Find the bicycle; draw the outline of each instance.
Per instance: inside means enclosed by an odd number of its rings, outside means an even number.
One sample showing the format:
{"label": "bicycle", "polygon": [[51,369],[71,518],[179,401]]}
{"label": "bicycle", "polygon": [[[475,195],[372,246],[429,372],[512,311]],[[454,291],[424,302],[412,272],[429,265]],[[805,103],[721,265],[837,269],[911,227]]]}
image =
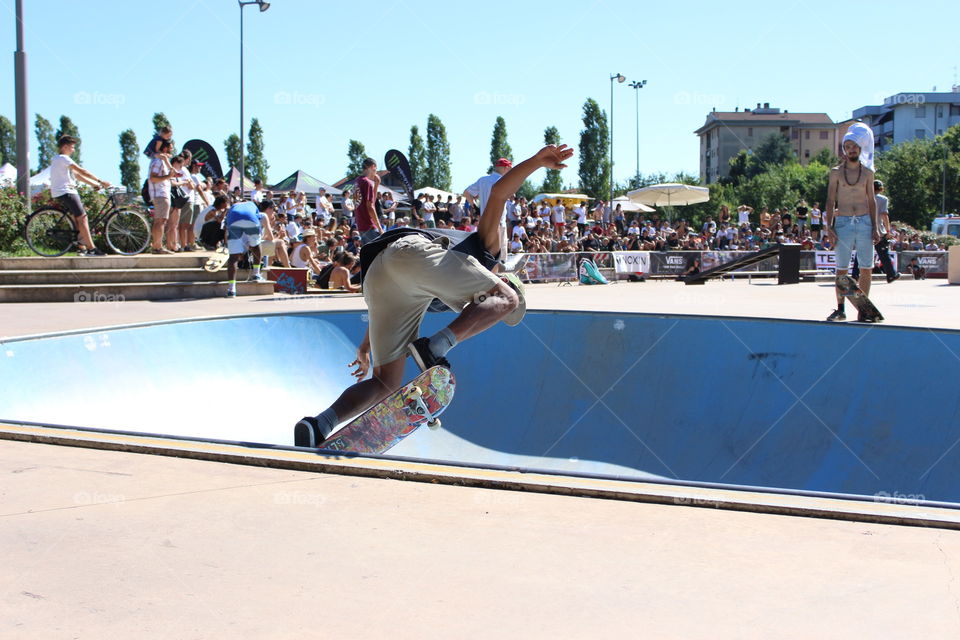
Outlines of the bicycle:
{"label": "bicycle", "polygon": [[[144,251],[150,243],[151,225],[143,214],[130,206],[139,198],[139,194],[115,192],[110,194],[98,214],[88,216],[91,233],[102,226],[107,245],[113,252],[123,255],[135,255]],[[40,256],[55,257],[62,255],[79,244],[79,233],[72,215],[54,203],[45,205],[28,216],[24,228],[24,237],[31,250]]]}

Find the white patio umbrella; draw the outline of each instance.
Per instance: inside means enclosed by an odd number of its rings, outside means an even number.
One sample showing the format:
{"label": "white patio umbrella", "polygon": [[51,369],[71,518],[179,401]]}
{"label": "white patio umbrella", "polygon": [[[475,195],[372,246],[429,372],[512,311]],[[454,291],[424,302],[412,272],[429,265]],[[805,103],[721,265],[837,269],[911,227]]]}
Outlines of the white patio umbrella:
{"label": "white patio umbrella", "polygon": [[667,206],[681,206],[709,201],[709,188],[677,183],[662,183],[635,190],[627,193],[630,200],[641,204],[658,207]]}

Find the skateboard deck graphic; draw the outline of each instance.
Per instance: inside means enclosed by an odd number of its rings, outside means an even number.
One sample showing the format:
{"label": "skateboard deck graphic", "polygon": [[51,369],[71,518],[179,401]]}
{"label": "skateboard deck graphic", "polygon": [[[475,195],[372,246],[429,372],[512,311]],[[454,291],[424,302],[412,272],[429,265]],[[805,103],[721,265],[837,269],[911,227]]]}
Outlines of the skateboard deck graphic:
{"label": "skateboard deck graphic", "polygon": [[318,446],[322,449],[370,454],[379,454],[385,452],[422,425],[431,422],[440,423],[436,419],[449,405],[454,395],[455,381],[453,374],[445,367],[435,366],[422,373],[400,389],[334,433]]}
{"label": "skateboard deck graphic", "polygon": [[846,274],[837,275],[837,287],[842,295],[848,298],[853,306],[856,308],[867,322],[880,322],[884,319],[882,315],[876,307],[859,287],[852,277]]}

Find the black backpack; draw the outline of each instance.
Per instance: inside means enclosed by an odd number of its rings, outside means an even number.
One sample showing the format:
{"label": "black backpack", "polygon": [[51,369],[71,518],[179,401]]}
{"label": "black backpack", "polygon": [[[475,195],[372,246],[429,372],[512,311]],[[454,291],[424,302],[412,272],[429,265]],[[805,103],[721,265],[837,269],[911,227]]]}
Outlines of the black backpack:
{"label": "black backpack", "polygon": [[152,199],[150,194],[149,183],[149,177],[144,182],[141,191],[141,196],[144,203],[149,207],[152,203]]}

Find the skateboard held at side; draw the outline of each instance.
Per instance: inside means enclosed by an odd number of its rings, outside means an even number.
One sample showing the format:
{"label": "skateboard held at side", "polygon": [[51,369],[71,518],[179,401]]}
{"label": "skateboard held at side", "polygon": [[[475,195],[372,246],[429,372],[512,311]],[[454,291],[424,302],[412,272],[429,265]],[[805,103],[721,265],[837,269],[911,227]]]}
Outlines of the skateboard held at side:
{"label": "skateboard held at side", "polygon": [[367,454],[379,454],[388,450],[423,424],[435,429],[441,425],[438,416],[444,412],[452,400],[455,388],[454,375],[446,367],[435,366],[422,373],[400,389],[350,422],[318,445],[320,449]]}
{"label": "skateboard held at side", "polygon": [[229,258],[229,254],[225,248],[223,249],[218,249],[212,256],[208,258],[203,267],[207,272],[216,272],[223,268]]}
{"label": "skateboard held at side", "polygon": [[868,322],[881,322],[885,319],[876,307],[859,287],[854,279],[847,274],[837,275],[836,285],[841,294],[850,300],[851,304],[857,309],[863,321]]}

